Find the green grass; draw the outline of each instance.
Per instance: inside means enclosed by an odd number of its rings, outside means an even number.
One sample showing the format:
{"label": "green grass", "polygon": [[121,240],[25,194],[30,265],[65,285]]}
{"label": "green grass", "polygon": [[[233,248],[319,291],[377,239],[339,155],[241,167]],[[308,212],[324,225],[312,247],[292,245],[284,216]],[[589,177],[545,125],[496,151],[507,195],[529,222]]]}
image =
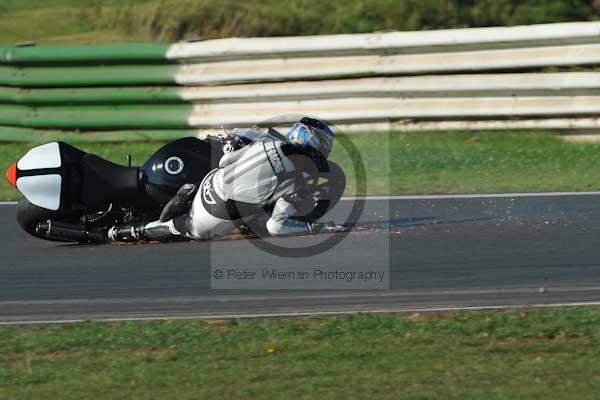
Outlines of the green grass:
{"label": "green grass", "polygon": [[306,399],[361,398],[410,399],[595,399],[600,390],[600,308],[584,308],[461,314],[446,316],[417,315],[409,317],[367,315],[338,318],[306,318],[286,320],[253,320],[201,322],[104,323],[89,322],[60,326],[0,327],[0,399],[200,399],[217,398]]}
{"label": "green grass", "polygon": [[[524,191],[584,191],[600,189],[600,143],[572,143],[562,140],[559,135],[549,132],[444,132],[440,133],[396,133],[388,135],[376,134],[351,135],[351,139],[359,151],[367,171],[369,194],[423,194],[488,193]],[[133,155],[134,164],[140,164],[160,146],[162,142],[133,142],[129,143],[82,143],[76,145],[84,150],[120,163],[125,163],[127,153]],[[2,143],[0,147],[0,161],[4,169],[36,144],[20,143]],[[351,196],[355,191],[351,162],[338,144],[332,155],[332,159],[340,163],[349,176],[347,192]],[[0,199],[17,199],[19,193],[0,178]]]}
{"label": "green grass", "polygon": [[113,0],[88,0],[84,2],[77,0],[1,0],[0,5],[0,43],[7,45],[13,45],[20,42],[31,41],[42,44],[69,44],[110,43],[144,41],[152,40],[133,31],[116,27],[117,16],[141,6],[149,0],[129,0],[125,1]]}
{"label": "green grass", "polygon": [[478,26],[494,26],[573,21],[597,20],[600,15],[600,5],[595,0],[478,0],[328,0],[287,0],[284,7],[279,0],[24,0],[1,0],[0,5],[0,42],[9,45],[27,40],[33,40],[39,43],[102,43],[140,41],[153,42],[171,42],[194,37],[210,38],[236,36],[273,36],[367,32],[389,30],[412,30]]}
{"label": "green grass", "polygon": [[[380,136],[374,134],[352,137],[360,151],[369,175],[368,188],[370,194],[434,194],[477,193],[556,191],[583,191],[600,189],[600,144],[566,142],[553,132],[480,132],[396,133],[388,136],[389,149],[382,149]],[[351,170],[351,163],[345,159],[340,161],[345,170]],[[351,183],[348,189],[350,193],[355,191]],[[335,159],[339,148],[335,148],[333,158]]]}

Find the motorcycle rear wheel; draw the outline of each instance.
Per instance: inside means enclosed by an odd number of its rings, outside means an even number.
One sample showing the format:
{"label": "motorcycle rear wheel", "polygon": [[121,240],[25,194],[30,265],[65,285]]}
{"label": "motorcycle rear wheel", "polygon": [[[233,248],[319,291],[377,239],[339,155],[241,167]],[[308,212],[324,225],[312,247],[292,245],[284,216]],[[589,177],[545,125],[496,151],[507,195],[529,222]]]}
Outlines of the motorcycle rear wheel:
{"label": "motorcycle rear wheel", "polygon": [[37,224],[41,222],[45,222],[50,219],[55,220],[63,220],[69,217],[74,217],[63,212],[53,211],[39,207],[31,203],[23,196],[17,203],[17,211],[16,213],[17,221],[22,228],[24,230],[29,234],[37,238],[52,241],[63,242],[67,242],[67,240],[59,240],[53,239],[37,234],[36,229]]}

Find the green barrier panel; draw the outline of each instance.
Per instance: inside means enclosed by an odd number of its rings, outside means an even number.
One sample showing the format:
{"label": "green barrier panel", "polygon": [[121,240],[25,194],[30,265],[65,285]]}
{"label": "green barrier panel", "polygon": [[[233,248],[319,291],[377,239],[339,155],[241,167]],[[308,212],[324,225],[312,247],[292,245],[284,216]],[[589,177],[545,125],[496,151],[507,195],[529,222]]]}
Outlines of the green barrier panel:
{"label": "green barrier panel", "polygon": [[0,103],[9,103],[29,105],[57,105],[80,104],[114,104],[165,103],[184,103],[179,94],[179,88],[175,87],[126,87],[104,88],[60,89],[25,89],[6,87],[0,87]]}
{"label": "green barrier panel", "polygon": [[175,75],[180,66],[174,65],[121,65],[117,66],[63,67],[43,67],[21,68],[0,66],[0,85],[23,87],[70,87],[148,85],[162,85],[175,84]]}
{"label": "green barrier panel", "polygon": [[151,129],[164,128],[188,128],[187,120],[193,106],[187,105],[143,106],[85,106],[63,107],[59,106],[43,107],[33,107],[10,105],[3,105],[0,109],[0,125],[5,125],[36,128],[81,129],[109,129],[132,128],[147,128]]}
{"label": "green barrier panel", "polygon": [[105,45],[37,46],[6,48],[0,48],[0,64],[24,65],[28,64],[79,63],[114,63],[169,62],[165,55],[170,45],[156,44],[112,44]]}
{"label": "green barrier panel", "polygon": [[141,141],[172,140],[183,137],[197,136],[200,131],[187,129],[177,130],[139,130],[117,131],[106,131],[102,132],[92,131],[87,132],[73,131],[39,130],[24,128],[0,126],[0,142],[41,142],[64,141],[72,143],[81,142],[108,142]]}

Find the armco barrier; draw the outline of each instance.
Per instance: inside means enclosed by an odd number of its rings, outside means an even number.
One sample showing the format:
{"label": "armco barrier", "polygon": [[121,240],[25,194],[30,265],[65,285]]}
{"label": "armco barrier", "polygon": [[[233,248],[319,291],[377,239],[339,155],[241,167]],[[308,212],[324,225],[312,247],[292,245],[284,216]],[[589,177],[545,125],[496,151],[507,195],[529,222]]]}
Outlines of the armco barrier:
{"label": "armco barrier", "polygon": [[411,32],[392,32],[357,34],[268,38],[233,38],[169,45],[135,44],[84,46],[55,46],[8,48],[0,49],[0,64],[9,64],[13,65],[67,63],[74,64],[140,62],[157,62],[201,60],[273,58],[278,56],[291,57],[314,55],[318,56],[434,52],[453,50],[460,51],[476,49],[494,49],[510,47],[536,47],[548,45],[595,43],[600,35],[600,24],[595,22],[581,22],[508,27],[477,28]]}
{"label": "armco barrier", "polygon": [[114,44],[112,45],[98,45],[90,46],[84,45],[62,46],[30,46],[11,48],[0,48],[0,64],[11,65],[24,65],[79,64],[128,63],[167,63],[166,54],[170,46],[154,44]]}
{"label": "armco barrier", "polygon": [[247,102],[350,98],[363,97],[371,98],[384,97],[439,98],[452,97],[537,96],[575,96],[580,95],[593,96],[600,91],[600,72],[564,72],[559,73],[479,74],[447,75],[326,80],[317,82],[308,81],[210,86],[196,86],[176,87],[172,86],[69,88],[24,88],[0,87],[0,103],[8,104],[39,105],[92,104],[109,105],[146,103],[151,104],[188,103],[242,103]]}
{"label": "armco barrier", "polygon": [[204,86],[240,83],[315,80],[383,76],[455,73],[469,71],[490,71],[538,68],[548,66],[580,66],[600,64],[600,44],[475,51],[465,51],[453,53],[412,54],[408,55],[331,57],[287,58],[210,62],[176,65],[158,65],[48,66],[30,67],[0,66],[0,85],[19,87],[70,87],[144,85],[199,85]]}
{"label": "armco barrier", "polygon": [[600,113],[600,96],[514,97],[514,96],[496,97],[418,98],[358,98],[265,102],[180,105],[103,105],[81,106],[44,106],[36,107],[16,105],[3,105],[0,109],[0,125],[39,128],[70,129],[102,129],[106,130],[128,128],[203,128],[249,126],[269,120],[272,124],[283,124],[293,122],[288,116],[293,114],[314,115],[329,121],[346,124],[403,119],[454,119],[458,118],[479,119],[503,117],[507,115],[525,117],[529,116],[548,117],[559,115],[595,115]]}
{"label": "armco barrier", "polygon": [[16,135],[37,138],[50,130],[63,130],[71,135],[93,132],[89,137],[121,135],[140,138],[177,136],[220,127],[247,126],[267,120],[274,124],[290,123],[285,118],[273,119],[277,115],[304,114],[317,116],[336,124],[343,124],[348,131],[391,129],[510,129],[518,127],[567,129],[598,128],[594,116],[600,112],[600,72],[547,72],[546,67],[600,66],[600,21],[511,27],[276,38],[235,38],[169,45],[139,44],[80,46],[41,46],[0,48],[0,139],[15,140]]}

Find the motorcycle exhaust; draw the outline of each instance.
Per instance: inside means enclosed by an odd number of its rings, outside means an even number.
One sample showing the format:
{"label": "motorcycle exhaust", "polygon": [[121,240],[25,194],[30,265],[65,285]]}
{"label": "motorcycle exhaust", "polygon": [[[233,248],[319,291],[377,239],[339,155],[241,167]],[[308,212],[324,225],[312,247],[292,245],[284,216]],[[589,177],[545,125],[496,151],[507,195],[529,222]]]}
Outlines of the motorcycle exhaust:
{"label": "motorcycle exhaust", "polygon": [[36,225],[36,234],[52,240],[72,241],[92,243],[103,243],[108,242],[108,238],[106,234],[102,232],[86,230],[82,225],[65,223],[51,220],[47,220],[46,222],[41,222]]}

